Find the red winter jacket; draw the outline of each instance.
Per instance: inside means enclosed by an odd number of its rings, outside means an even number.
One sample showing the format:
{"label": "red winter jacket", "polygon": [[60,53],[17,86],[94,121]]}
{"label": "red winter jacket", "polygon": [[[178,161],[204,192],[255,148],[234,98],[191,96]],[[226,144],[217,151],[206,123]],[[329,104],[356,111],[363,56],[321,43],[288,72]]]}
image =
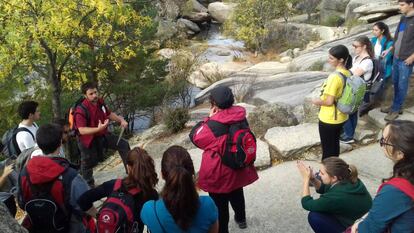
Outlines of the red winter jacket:
{"label": "red winter jacket", "polygon": [[[252,165],[243,169],[237,170],[232,169],[226,166],[221,163],[220,154],[224,153],[227,134],[216,138],[211,130],[206,123],[210,118],[206,118],[201,124],[197,124],[193,129],[191,134],[193,143],[198,147],[204,150],[198,179],[198,186],[206,192],[217,193],[228,193],[236,189],[249,185],[258,179],[258,175],[254,166]],[[210,119],[226,124],[231,124],[243,120],[246,116],[246,112],[244,108],[239,106],[232,106],[232,107],[221,111],[214,115]]]}

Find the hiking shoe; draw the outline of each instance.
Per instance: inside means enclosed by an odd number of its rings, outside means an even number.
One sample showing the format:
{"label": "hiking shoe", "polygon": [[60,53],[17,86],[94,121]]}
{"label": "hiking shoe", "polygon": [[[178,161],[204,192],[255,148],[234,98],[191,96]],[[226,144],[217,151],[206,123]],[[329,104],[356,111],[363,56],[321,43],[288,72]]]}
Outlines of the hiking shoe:
{"label": "hiking shoe", "polygon": [[384,120],[386,121],[390,121],[394,120],[398,118],[399,114],[398,112],[391,112],[386,115],[388,116],[385,116]]}
{"label": "hiking shoe", "polygon": [[[381,107],[380,111],[384,113],[390,113],[391,109],[391,107]],[[403,110],[401,109],[399,112],[399,114],[403,114]]]}
{"label": "hiking shoe", "polygon": [[235,222],[237,223],[239,228],[242,229],[246,229],[247,227],[247,223],[244,219],[244,221],[240,221],[240,222],[235,219],[237,218],[234,218]]}
{"label": "hiking shoe", "polygon": [[382,113],[389,113],[391,111],[391,107],[381,107],[380,110]]}
{"label": "hiking shoe", "polygon": [[351,144],[355,142],[356,141],[352,138],[350,139],[340,139],[340,143],[349,144]]}

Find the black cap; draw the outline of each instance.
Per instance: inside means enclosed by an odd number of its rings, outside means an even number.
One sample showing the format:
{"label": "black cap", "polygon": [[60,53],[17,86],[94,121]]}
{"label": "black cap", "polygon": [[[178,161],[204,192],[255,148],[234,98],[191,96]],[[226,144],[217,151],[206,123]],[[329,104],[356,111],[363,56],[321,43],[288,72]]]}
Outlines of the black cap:
{"label": "black cap", "polygon": [[210,99],[214,101],[215,105],[221,109],[225,109],[229,108],[233,105],[234,101],[234,97],[232,91],[229,87],[225,86],[221,86],[214,88],[210,93]]}

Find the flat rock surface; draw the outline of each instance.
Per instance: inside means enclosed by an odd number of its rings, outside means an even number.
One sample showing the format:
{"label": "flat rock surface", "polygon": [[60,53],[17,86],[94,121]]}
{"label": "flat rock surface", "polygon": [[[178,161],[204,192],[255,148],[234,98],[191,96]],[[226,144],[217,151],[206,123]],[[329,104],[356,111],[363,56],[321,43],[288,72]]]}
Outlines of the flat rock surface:
{"label": "flat rock surface", "polygon": [[[368,119],[378,127],[380,128],[384,128],[386,124],[386,122],[383,118],[387,115],[386,114],[381,112],[379,108],[376,109],[372,110],[368,113]],[[398,119],[403,120],[407,120],[414,121],[414,113],[411,112],[413,107],[409,109],[411,110],[407,110],[407,112],[404,108],[404,113],[397,118]]]}
{"label": "flat rock surface", "polygon": [[306,123],[298,125],[287,127],[276,127],[269,129],[266,133],[264,138],[269,144],[273,148],[280,153],[282,157],[287,157],[294,156],[305,150],[317,145],[320,144],[320,139],[318,129],[318,125],[313,123]]}

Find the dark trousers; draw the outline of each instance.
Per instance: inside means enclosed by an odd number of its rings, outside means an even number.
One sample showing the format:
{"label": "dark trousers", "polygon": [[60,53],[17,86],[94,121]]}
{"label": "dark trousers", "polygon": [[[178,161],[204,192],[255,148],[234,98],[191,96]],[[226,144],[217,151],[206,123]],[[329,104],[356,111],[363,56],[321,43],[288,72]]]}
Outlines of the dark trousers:
{"label": "dark trousers", "polygon": [[129,143],[124,139],[120,140],[118,145],[116,145],[118,138],[118,136],[113,135],[109,133],[108,134],[94,138],[89,148],[85,147],[78,139],[78,146],[81,153],[81,164],[80,173],[90,186],[94,186],[93,167],[97,165],[98,161],[103,159],[104,149],[110,148],[108,149],[118,150],[126,170],[126,160],[127,154],[130,149]]}
{"label": "dark trousers", "polygon": [[244,197],[243,188],[239,188],[229,193],[209,193],[210,197],[212,198],[216,205],[218,209],[219,227],[219,233],[228,233],[229,213],[229,208],[228,203],[230,202],[231,206],[235,213],[234,219],[238,222],[246,222],[245,205],[245,201]]}
{"label": "dark trousers", "polygon": [[315,233],[341,233],[345,231],[346,229],[334,216],[317,212],[310,212],[308,216],[308,221],[311,227]]}
{"label": "dark trousers", "polygon": [[322,149],[322,160],[329,157],[336,156],[338,157],[340,153],[340,145],[339,140],[343,123],[339,124],[329,124],[319,121],[319,131]]}

